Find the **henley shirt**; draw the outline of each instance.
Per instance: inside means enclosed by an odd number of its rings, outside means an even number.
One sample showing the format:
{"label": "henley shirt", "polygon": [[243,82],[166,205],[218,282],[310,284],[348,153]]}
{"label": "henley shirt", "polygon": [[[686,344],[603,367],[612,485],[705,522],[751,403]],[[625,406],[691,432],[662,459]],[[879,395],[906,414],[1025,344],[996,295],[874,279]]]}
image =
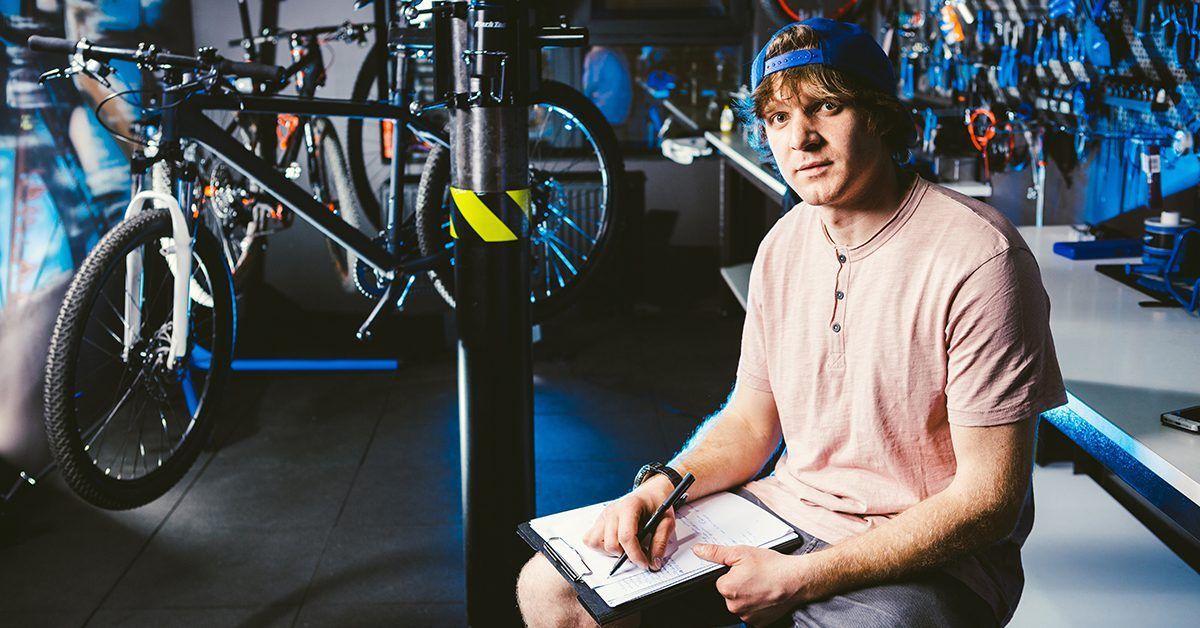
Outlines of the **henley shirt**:
{"label": "henley shirt", "polygon": [[[789,522],[832,545],[860,534],[946,488],[957,471],[949,426],[993,426],[1033,419],[1042,411],[1067,403],[1049,326],[1049,303],[1034,256],[1010,222],[993,207],[915,177],[896,213],[865,243],[851,247],[833,243],[816,209],[802,202],[780,219],[761,243],[753,266],[738,371],[738,384],[773,393],[787,449],[769,477],[749,483],[746,488]],[[943,567],[991,605],[1001,625],[1012,617],[1024,583],[1019,551],[1033,523],[1032,489],[1014,531],[1007,538]]]}

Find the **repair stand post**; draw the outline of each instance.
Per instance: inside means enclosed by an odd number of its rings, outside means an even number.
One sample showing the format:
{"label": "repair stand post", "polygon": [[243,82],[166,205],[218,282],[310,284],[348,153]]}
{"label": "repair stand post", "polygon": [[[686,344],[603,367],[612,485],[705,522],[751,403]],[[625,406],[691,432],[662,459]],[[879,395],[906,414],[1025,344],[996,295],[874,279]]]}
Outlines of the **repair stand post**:
{"label": "repair stand post", "polygon": [[525,19],[523,2],[509,1],[468,2],[452,21],[456,93],[467,96],[452,107],[452,231],[455,241],[455,279],[465,548],[467,617],[471,626],[521,625],[515,601],[515,577],[530,551],[515,533],[517,525],[534,517],[532,372],[531,359],[528,126],[524,71]]}

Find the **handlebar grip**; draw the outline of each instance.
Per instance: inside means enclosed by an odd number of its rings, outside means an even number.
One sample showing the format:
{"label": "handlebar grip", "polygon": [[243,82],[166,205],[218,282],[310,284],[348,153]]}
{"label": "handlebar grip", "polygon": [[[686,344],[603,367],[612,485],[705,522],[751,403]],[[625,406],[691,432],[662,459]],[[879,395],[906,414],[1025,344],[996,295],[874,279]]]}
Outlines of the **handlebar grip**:
{"label": "handlebar grip", "polygon": [[282,83],[285,72],[285,68],[279,66],[249,62],[241,62],[225,60],[220,65],[220,71],[225,74],[231,74],[236,76],[249,78],[259,81],[270,83]]}
{"label": "handlebar grip", "polygon": [[77,48],[77,41],[54,37],[48,37],[37,35],[33,35],[28,38],[27,47],[32,50],[42,52],[69,54],[74,54]]}

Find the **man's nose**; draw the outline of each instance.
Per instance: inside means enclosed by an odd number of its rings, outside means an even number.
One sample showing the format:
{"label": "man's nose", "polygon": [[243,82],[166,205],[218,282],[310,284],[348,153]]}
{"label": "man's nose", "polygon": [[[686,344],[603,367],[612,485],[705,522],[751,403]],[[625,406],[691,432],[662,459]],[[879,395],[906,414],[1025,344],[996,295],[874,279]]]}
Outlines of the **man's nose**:
{"label": "man's nose", "polygon": [[819,146],[821,141],[821,136],[810,120],[803,116],[798,116],[789,130],[789,147],[795,150],[812,150]]}

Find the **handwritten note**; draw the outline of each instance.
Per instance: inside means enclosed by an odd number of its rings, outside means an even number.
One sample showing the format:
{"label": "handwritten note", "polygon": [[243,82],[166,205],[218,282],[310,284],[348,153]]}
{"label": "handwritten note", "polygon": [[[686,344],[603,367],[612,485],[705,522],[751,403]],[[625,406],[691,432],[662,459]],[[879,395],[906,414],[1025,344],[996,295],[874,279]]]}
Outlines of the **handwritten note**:
{"label": "handwritten note", "polygon": [[691,548],[698,543],[771,547],[796,537],[795,531],[786,523],[749,501],[731,493],[718,493],[682,507],[678,513],[675,537],[668,546],[663,567],[657,572],[647,571],[629,561],[612,576],[607,576],[618,558],[586,546],[582,540],[606,504],[598,504],[537,519],[530,522],[531,527],[550,544],[575,574],[586,584],[594,589],[610,607],[654,593],[720,568],[719,564],[711,563],[695,556]]}

